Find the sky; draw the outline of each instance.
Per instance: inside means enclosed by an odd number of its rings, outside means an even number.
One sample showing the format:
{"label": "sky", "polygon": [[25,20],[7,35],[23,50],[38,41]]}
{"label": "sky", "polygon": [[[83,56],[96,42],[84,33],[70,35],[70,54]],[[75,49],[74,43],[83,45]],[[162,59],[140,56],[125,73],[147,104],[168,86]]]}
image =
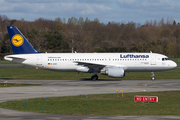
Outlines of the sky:
{"label": "sky", "polygon": [[5,15],[10,19],[15,19],[19,20],[23,19],[27,21],[33,21],[39,18],[54,20],[59,17],[68,19],[68,18],[75,17],[77,18],[82,17],[85,19],[87,17],[91,20],[98,18],[101,23],[106,23],[114,21],[115,22],[125,23],[132,22],[132,21],[138,23],[145,24],[146,20],[152,20],[156,19],[159,20],[162,18],[166,19],[169,18],[173,18],[177,23],[180,22],[180,0],[0,0],[0,15]]}

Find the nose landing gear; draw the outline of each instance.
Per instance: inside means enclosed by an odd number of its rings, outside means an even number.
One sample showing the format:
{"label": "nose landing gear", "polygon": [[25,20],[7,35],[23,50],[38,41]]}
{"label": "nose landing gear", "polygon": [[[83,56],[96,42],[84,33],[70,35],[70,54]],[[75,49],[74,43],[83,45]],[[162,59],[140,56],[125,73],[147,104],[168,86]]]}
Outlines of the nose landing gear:
{"label": "nose landing gear", "polygon": [[155,77],[154,72],[151,72],[151,78],[152,76],[151,80],[154,81],[155,79]]}

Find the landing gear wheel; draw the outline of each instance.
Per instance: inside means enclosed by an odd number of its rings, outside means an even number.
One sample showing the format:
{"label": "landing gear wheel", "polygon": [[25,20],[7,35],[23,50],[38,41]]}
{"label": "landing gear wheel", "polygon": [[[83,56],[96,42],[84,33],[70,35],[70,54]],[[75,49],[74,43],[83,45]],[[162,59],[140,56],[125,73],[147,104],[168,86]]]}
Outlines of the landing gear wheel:
{"label": "landing gear wheel", "polygon": [[155,77],[152,77],[151,80],[154,81],[155,79]]}
{"label": "landing gear wheel", "polygon": [[94,80],[92,81],[98,80],[98,76],[97,75],[93,75],[91,78],[91,80]]}

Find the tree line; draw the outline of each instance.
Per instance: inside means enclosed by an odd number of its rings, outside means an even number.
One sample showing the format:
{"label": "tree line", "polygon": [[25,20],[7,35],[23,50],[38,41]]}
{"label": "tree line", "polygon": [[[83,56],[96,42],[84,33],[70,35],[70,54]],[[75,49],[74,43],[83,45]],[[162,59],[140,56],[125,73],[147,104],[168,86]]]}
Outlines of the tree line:
{"label": "tree line", "polygon": [[180,57],[180,25],[174,19],[170,18],[158,20],[147,20],[144,25],[132,22],[125,23],[115,22],[110,22],[107,24],[99,22],[99,19],[95,18],[94,20],[90,20],[87,16],[85,19],[81,17],[79,18],[72,17],[68,19],[58,17],[54,20],[39,18],[33,21],[27,21],[23,19],[19,20],[13,20],[4,15],[0,15],[0,52],[1,56],[8,54],[12,54],[12,51],[6,26],[16,26],[24,35],[34,47],[34,48],[40,52],[71,52],[72,50],[80,53],[85,52],[148,52],[152,51],[152,52],[164,54],[172,58],[176,57]]}

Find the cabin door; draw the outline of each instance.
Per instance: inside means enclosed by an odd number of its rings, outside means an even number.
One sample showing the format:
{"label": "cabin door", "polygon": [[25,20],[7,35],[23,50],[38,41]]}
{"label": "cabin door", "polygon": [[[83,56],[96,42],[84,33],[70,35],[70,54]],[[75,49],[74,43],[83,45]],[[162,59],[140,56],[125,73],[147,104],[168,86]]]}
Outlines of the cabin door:
{"label": "cabin door", "polygon": [[37,65],[42,65],[42,56],[37,56]]}
{"label": "cabin door", "polygon": [[151,55],[151,65],[156,65],[156,56],[155,55]]}

